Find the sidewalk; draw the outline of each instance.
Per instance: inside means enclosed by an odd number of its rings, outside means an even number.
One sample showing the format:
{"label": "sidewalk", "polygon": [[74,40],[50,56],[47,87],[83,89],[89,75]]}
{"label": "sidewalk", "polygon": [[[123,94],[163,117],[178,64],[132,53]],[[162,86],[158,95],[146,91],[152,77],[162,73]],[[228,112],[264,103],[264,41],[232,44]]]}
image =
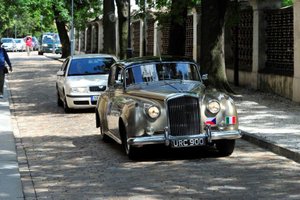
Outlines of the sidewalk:
{"label": "sidewalk", "polygon": [[252,142],[277,154],[288,158],[300,163],[300,104],[274,94],[256,91],[251,89],[239,88],[233,88],[236,93],[239,94],[234,97],[235,102],[238,109],[239,121],[239,127],[242,131],[243,135],[243,139]]}
{"label": "sidewalk", "polygon": [[4,92],[4,98],[0,100],[0,200],[4,199],[7,200],[24,199],[22,185],[19,171],[19,167],[17,159],[16,149],[12,126],[10,113],[9,106],[9,97],[10,95],[5,83]]}

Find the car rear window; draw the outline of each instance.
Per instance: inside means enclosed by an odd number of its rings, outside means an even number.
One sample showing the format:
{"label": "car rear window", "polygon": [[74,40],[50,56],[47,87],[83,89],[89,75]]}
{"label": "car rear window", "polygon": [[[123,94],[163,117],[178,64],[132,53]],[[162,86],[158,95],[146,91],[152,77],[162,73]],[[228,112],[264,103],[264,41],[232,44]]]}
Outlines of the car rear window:
{"label": "car rear window", "polygon": [[104,74],[108,74],[111,66],[115,61],[113,58],[85,58],[83,59],[75,59],[71,61],[68,74],[69,76],[84,75]]}

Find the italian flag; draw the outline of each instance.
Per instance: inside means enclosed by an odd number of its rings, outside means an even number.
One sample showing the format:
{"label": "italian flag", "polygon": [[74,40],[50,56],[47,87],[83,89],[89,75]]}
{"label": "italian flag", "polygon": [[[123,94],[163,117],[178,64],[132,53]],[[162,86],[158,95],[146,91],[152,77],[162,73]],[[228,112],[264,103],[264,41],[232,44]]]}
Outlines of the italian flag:
{"label": "italian flag", "polygon": [[226,116],[225,120],[226,124],[236,124],[236,116]]}

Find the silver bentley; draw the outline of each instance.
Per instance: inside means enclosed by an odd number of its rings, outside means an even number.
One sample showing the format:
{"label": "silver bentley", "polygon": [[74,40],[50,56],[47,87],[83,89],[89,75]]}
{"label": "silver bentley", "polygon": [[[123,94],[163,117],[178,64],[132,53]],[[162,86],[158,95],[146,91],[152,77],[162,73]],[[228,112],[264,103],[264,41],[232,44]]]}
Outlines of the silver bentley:
{"label": "silver bentley", "polygon": [[100,129],[101,138],[105,141],[113,139],[118,143],[122,145],[129,158],[135,158],[141,147],[154,144],[164,144],[172,148],[182,148],[200,146],[214,146],[221,156],[228,156],[233,152],[235,145],[235,139],[241,138],[241,133],[238,127],[238,117],[236,108],[233,100],[226,94],[215,91],[207,90],[203,82],[207,75],[201,77],[198,65],[192,60],[184,58],[164,57],[144,57],[130,59],[118,62],[112,66],[108,80],[108,88],[100,97],[97,103],[96,110],[96,127]]}

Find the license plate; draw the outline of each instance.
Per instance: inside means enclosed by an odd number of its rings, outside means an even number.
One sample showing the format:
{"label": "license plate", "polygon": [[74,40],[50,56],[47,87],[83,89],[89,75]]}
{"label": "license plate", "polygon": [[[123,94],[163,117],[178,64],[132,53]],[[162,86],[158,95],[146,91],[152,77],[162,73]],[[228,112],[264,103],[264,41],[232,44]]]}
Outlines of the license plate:
{"label": "license plate", "polygon": [[91,101],[97,101],[99,97],[100,96],[91,96]]}
{"label": "license plate", "polygon": [[206,144],[205,139],[206,138],[191,138],[189,139],[181,139],[171,140],[171,147],[176,148],[185,147],[200,146],[204,146]]}

